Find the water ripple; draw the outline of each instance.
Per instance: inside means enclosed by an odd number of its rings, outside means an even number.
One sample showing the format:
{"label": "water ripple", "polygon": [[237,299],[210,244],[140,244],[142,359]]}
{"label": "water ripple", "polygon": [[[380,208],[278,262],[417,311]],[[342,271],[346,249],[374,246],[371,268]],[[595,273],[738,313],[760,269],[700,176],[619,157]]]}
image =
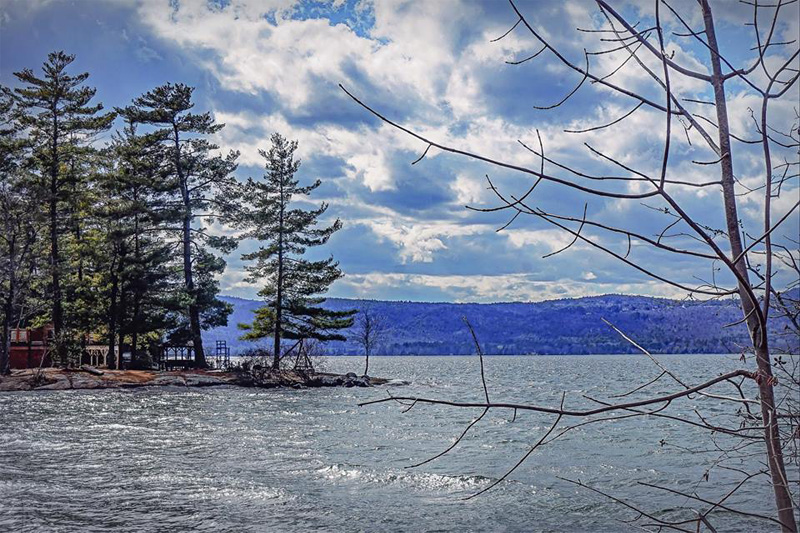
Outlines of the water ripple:
{"label": "water ripple", "polygon": [[[583,427],[533,454],[527,463],[504,482],[477,499],[462,500],[500,478],[553,422],[553,416],[533,413],[492,412],[447,456],[416,469],[405,468],[446,449],[480,410],[458,410],[419,404],[408,413],[391,403],[357,407],[357,402],[386,396],[387,389],[258,390],[233,388],[193,389],[180,387],[117,391],[54,391],[46,393],[0,393],[0,531],[121,532],[207,531],[239,532],[326,531],[618,531],[627,514],[608,500],[559,480],[558,476],[600,484],[615,495],[632,498],[653,511],[685,508],[685,499],[643,492],[636,481],[681,485],[699,481],[712,456],[663,448],[660,439],[694,448],[705,435],[687,426],[664,420],[629,420]],[[556,405],[565,389],[569,406],[587,405],[581,394],[602,396],[623,392],[652,377],[653,365],[636,356],[602,357],[489,357],[485,372],[493,399]],[[372,372],[410,383],[395,393],[474,401],[483,399],[475,357],[430,358],[394,357],[370,359]],[[667,358],[670,367],[691,382],[736,366],[735,360],[717,356],[676,356]],[[767,484],[753,484],[733,497],[733,503],[764,512],[772,501]],[[719,531],[755,531],[761,526],[729,516],[716,516]],[[735,479],[719,472],[711,483],[701,483],[696,490],[711,494],[729,489]],[[334,372],[358,369],[363,362],[357,358],[329,358],[327,368]],[[701,398],[674,405],[688,413],[697,404],[710,413],[719,408],[712,400]]]}

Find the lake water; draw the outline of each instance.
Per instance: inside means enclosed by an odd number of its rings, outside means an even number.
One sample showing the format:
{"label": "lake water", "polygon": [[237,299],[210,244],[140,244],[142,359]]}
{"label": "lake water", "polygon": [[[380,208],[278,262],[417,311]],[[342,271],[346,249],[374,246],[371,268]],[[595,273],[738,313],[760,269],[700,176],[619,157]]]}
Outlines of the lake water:
{"label": "lake water", "polygon": [[[706,483],[701,476],[718,454],[697,452],[714,447],[707,433],[674,421],[642,418],[585,426],[538,450],[509,479],[474,500],[462,500],[497,479],[545,432],[555,417],[532,413],[490,412],[455,450],[438,460],[413,470],[404,468],[444,449],[481,410],[419,405],[406,414],[395,402],[359,407],[358,402],[396,394],[480,401],[483,394],[476,357],[376,357],[371,360],[371,374],[411,381],[410,386],[361,389],[264,390],[233,388],[186,389],[170,388],[32,393],[0,393],[0,531],[57,531],[61,532],[254,531],[635,531],[621,521],[636,515],[606,498],[558,478],[578,479],[657,513],[692,506],[686,498],[647,489],[636,482],[656,483],[710,497],[727,492],[741,475],[716,469]],[[659,374],[650,361],[640,356],[490,357],[485,359],[491,400],[557,405],[564,390],[568,407],[589,406],[582,394],[603,397],[627,391]],[[697,383],[740,365],[732,356],[661,356],[665,364],[688,382]],[[774,506],[767,478],[755,480],[729,500],[730,505],[768,514]],[[719,512],[712,517],[718,531],[770,531],[774,527]],[[688,414],[697,406],[710,415],[724,413],[713,400],[694,398],[677,401],[669,412]],[[325,370],[361,372],[362,358],[326,358]],[[675,391],[666,381],[652,387],[653,392]]]}

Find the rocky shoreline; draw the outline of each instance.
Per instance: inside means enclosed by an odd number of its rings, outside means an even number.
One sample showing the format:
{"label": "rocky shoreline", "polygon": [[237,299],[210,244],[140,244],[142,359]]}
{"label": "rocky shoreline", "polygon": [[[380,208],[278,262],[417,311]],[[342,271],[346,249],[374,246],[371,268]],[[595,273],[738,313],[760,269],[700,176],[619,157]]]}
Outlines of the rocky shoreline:
{"label": "rocky shoreline", "polygon": [[390,383],[387,379],[363,376],[359,377],[355,373],[337,374],[317,372],[299,372],[290,370],[254,372],[202,370],[162,371],[128,370],[99,370],[88,366],[80,369],[64,369],[52,368],[13,370],[10,375],[0,377],[0,391],[35,391],[89,389],[120,389],[160,386],[202,387],[217,386],[231,386],[273,388],[283,387],[298,388],[333,387],[368,387]]}

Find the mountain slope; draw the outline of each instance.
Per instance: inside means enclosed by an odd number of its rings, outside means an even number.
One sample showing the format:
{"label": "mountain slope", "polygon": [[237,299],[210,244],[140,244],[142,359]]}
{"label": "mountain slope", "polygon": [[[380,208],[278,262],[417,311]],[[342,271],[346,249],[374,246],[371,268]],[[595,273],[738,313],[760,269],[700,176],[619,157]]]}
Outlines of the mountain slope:
{"label": "mountain slope", "polygon": [[[325,306],[335,310],[368,308],[385,318],[387,330],[378,352],[388,355],[473,354],[474,350],[470,336],[461,319],[463,315],[470,320],[487,354],[570,354],[633,353],[634,349],[602,321],[604,317],[653,353],[736,353],[748,340],[744,325],[724,326],[741,320],[741,312],[736,301],[688,302],[637,296],[606,295],[602,296],[528,303],[460,304],[336,299],[327,299]],[[253,312],[262,302],[232,297],[222,297],[235,307],[227,326],[213,329],[204,334],[205,343],[213,347],[215,340],[226,340],[234,355],[252,346],[253,342],[238,340],[242,333],[236,324],[251,321]],[[331,354],[361,354],[361,349],[354,341],[327,343],[325,351]]]}

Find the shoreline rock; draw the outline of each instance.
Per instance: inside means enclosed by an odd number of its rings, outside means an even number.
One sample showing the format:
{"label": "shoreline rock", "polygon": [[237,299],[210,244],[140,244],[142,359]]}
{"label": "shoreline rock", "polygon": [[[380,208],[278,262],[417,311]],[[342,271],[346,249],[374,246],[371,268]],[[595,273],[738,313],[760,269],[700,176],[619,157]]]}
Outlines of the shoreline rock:
{"label": "shoreline rock", "polygon": [[156,386],[176,386],[193,387],[226,386],[273,388],[311,388],[339,386],[344,387],[368,387],[387,384],[390,380],[347,373],[343,375],[320,372],[303,373],[289,370],[277,372],[265,371],[258,374],[238,371],[192,370],[179,371],[105,370],[90,369],[58,369],[54,368],[13,370],[9,376],[0,376],[0,392],[62,390],[109,389],[134,388]]}

